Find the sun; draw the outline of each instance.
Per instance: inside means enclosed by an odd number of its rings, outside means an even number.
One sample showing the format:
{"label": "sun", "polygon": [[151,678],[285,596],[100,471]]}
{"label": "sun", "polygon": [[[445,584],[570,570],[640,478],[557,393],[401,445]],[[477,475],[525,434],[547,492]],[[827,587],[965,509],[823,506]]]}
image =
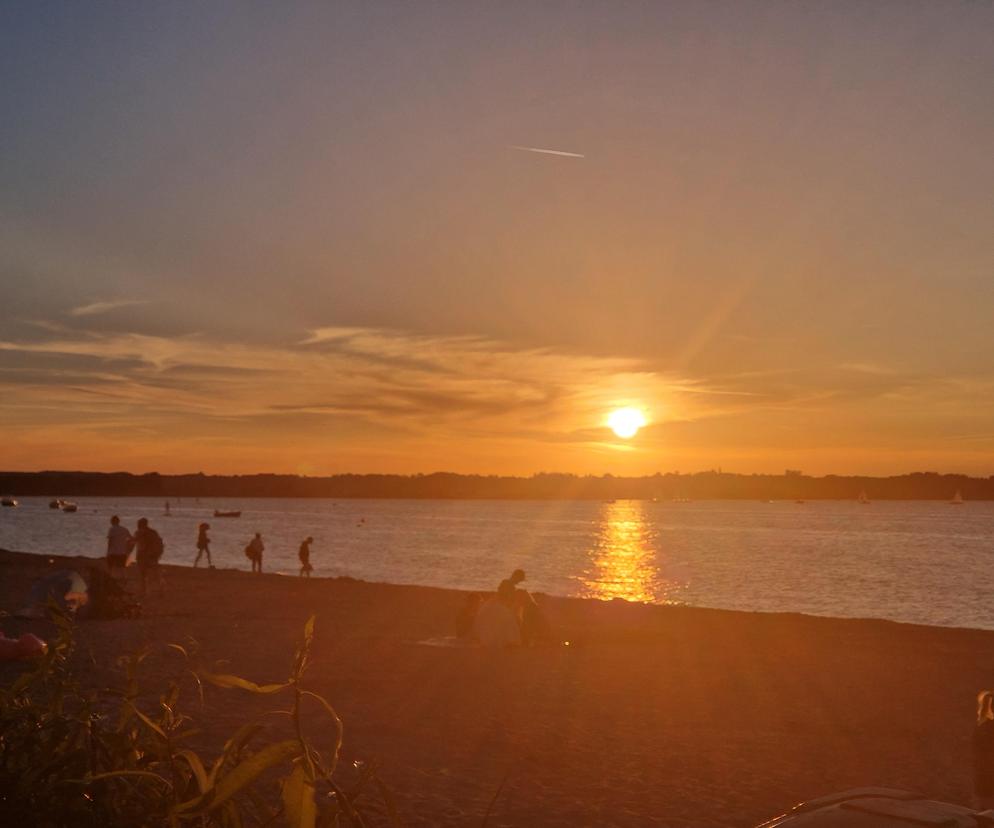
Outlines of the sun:
{"label": "sun", "polygon": [[614,410],[608,415],[607,424],[619,438],[628,439],[634,436],[647,422],[643,412],[636,408],[626,407]]}

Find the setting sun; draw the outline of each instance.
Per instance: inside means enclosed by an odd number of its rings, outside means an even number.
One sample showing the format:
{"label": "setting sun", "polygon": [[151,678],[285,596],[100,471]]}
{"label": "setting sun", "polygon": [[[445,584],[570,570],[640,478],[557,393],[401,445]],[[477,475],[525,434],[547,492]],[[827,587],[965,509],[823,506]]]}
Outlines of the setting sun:
{"label": "setting sun", "polygon": [[646,423],[645,415],[638,409],[627,407],[613,410],[607,418],[607,424],[618,437],[628,439],[634,436]]}

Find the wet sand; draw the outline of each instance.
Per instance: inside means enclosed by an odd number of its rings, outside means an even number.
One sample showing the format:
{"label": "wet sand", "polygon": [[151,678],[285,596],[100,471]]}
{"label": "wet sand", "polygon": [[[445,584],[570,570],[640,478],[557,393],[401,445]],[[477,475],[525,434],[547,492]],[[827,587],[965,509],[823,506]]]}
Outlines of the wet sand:
{"label": "wet sand", "polygon": [[[309,685],[332,701],[345,723],[344,761],[376,759],[408,825],[478,825],[503,779],[489,826],[643,825],[690,826],[751,826],[806,798],[849,787],[875,785],[912,789],[949,802],[970,802],[969,750],[975,692],[994,685],[994,632],[926,627],[871,620],[848,620],[539,597],[566,645],[503,652],[422,646],[420,640],[449,635],[463,592],[337,579],[306,580],[236,571],[166,567],[168,596],[147,599],[142,619],[79,622],[77,662],[88,683],[108,683],[117,657],[148,643],[197,641],[202,663],[226,658],[225,669],[259,682],[283,680],[307,616],[318,615]],[[85,572],[86,559],[45,558],[0,551],[0,610],[13,611],[23,603],[32,582],[45,570],[67,566]],[[201,747],[217,748],[236,726],[277,705],[238,691],[209,692]],[[45,630],[45,623],[1,618],[0,627],[7,635]],[[165,656],[149,663],[151,680],[171,669]],[[0,680],[7,681],[19,668],[4,665]]]}

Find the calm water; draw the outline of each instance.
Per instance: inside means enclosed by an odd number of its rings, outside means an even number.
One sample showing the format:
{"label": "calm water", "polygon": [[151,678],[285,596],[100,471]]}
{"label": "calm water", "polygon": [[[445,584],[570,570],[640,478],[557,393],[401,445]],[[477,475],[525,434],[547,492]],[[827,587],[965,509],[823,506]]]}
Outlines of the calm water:
{"label": "calm water", "polygon": [[[116,512],[130,529],[144,514],[166,541],[165,562],[193,563],[198,522],[209,521],[215,565],[249,569],[242,550],[256,530],[266,542],[265,570],[296,574],[296,551],[302,537],[313,535],[312,560],[316,575],[347,575],[368,580],[490,590],[516,566],[528,570],[527,589],[554,594],[764,611],[797,611],[821,615],[875,617],[930,624],[994,628],[990,568],[994,561],[994,503],[876,502],[866,507],[853,502],[772,503],[724,501],[683,503],[630,501],[604,502],[392,501],[287,499],[172,501],[172,517],[164,517],[164,501],[135,498],[81,498],[75,515],[48,509],[48,499],[22,498],[20,508],[0,508],[0,547],[34,553],[103,555],[108,517]],[[213,508],[243,510],[241,519],[214,519]]]}

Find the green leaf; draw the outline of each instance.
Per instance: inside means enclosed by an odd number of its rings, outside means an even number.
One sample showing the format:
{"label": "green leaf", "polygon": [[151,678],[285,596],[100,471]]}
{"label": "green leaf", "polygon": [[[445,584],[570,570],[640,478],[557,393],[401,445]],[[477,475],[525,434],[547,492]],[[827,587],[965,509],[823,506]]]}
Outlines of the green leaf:
{"label": "green leaf", "polygon": [[176,806],[176,813],[187,813],[193,811],[211,811],[221,806],[251,783],[261,774],[269,768],[296,755],[299,751],[299,743],[295,740],[288,740],[267,746],[243,761],[219,779],[214,786],[201,796]]}
{"label": "green leaf", "polygon": [[139,710],[135,705],[131,704],[130,706],[134,712],[144,723],[164,740],[167,739],[165,732],[153,721]]}
{"label": "green leaf", "polygon": [[307,778],[306,768],[299,763],[285,780],[283,785],[282,796],[287,823],[290,828],[314,828],[317,817],[313,783]]}
{"label": "green leaf", "polygon": [[329,703],[320,695],[311,691],[302,690],[301,695],[315,699],[321,704],[332,718],[335,730],[335,738],[333,746],[331,764],[328,775],[334,773],[337,763],[343,740],[343,725],[341,719]]}
{"label": "green leaf", "polygon": [[113,771],[90,775],[83,779],[79,779],[65,780],[69,783],[80,784],[89,784],[93,781],[119,777],[144,777],[154,779],[160,782],[167,787],[171,787],[171,783],[163,777],[153,772],[133,770],[123,770],[119,771]]}
{"label": "green leaf", "polygon": [[200,678],[222,688],[240,688],[256,694],[270,694],[275,693],[287,687],[287,683],[260,685],[232,674],[217,674],[201,671],[199,674]]}
{"label": "green leaf", "polygon": [[201,794],[206,793],[209,787],[207,772],[200,757],[193,751],[186,749],[175,750],[174,757],[185,760],[189,766],[197,782],[199,790]]}

